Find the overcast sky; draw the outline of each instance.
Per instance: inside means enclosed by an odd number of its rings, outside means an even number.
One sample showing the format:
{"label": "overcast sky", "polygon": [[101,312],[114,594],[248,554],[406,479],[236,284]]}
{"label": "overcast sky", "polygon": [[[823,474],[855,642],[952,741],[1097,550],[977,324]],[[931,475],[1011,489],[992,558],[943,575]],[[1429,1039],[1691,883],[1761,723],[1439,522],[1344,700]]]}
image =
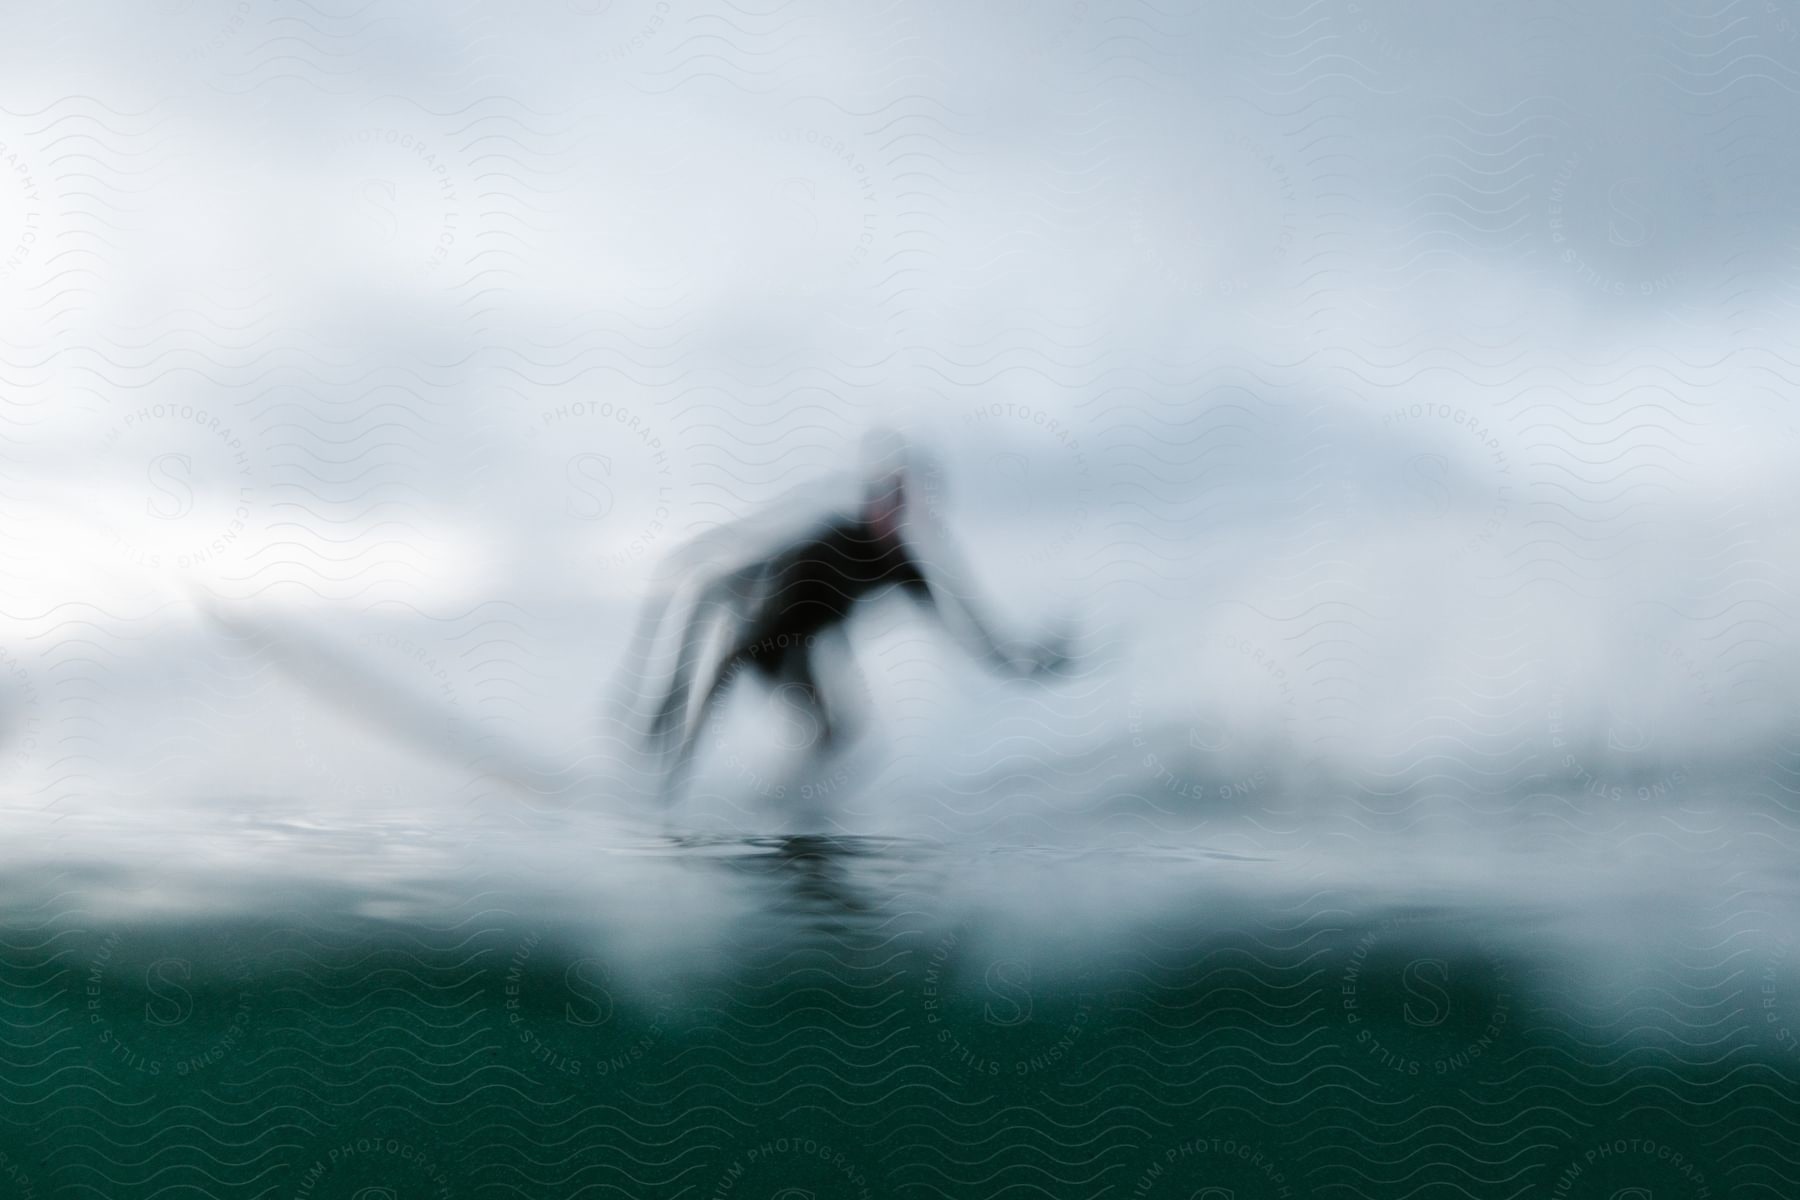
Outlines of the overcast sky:
{"label": "overcast sky", "polygon": [[[932,500],[1021,636],[1070,615],[1094,651],[1078,682],[1026,700],[1042,760],[1114,742],[1137,713],[1221,779],[1296,760],[1480,788],[1526,776],[1565,786],[1639,786],[1776,744],[1793,727],[1796,320],[1800,21],[1761,5],[1314,3],[1161,7],[1085,0],[700,7],[647,0],[453,4],[168,1],[24,9],[0,46],[0,389],[5,425],[0,609],[15,791],[37,803],[75,803],[95,788],[343,791],[362,768],[303,698],[274,698],[260,659],[195,621],[194,587],[300,645],[320,638],[395,686],[554,758],[580,757],[650,569],[685,539],[851,461],[864,429],[897,425],[933,450]],[[859,664],[878,703],[929,700],[911,729],[980,752],[1001,736],[967,710],[992,692],[890,613],[860,635]]]}

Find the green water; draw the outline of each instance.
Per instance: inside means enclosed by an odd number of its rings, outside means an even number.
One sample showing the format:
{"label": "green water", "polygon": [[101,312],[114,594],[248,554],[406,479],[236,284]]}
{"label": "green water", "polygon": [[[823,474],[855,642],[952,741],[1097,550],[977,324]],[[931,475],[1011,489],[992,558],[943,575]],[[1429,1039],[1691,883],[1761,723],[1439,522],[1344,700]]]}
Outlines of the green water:
{"label": "green water", "polygon": [[[1676,921],[1638,910],[1662,938],[1650,952],[1560,934],[1541,903],[1479,908],[1385,903],[1326,886],[1257,893],[1218,887],[1221,874],[1256,875],[1258,863],[1126,855],[1036,863],[1037,877],[1083,893],[1075,911],[1149,876],[1167,885],[1157,904],[1093,926],[944,902],[948,880],[982,868],[927,846],[806,840],[674,849],[659,858],[675,882],[599,912],[465,879],[463,897],[429,918],[386,916],[352,891],[272,893],[238,915],[146,921],[96,915],[84,901],[105,877],[81,871],[15,882],[0,940],[0,1195],[42,1197],[808,1197],[1595,1197],[1608,1200],[1794,1196],[1800,1135],[1800,1006],[1780,940],[1759,943],[1729,904]],[[710,880],[736,902],[688,939],[631,938],[679,890]]]}

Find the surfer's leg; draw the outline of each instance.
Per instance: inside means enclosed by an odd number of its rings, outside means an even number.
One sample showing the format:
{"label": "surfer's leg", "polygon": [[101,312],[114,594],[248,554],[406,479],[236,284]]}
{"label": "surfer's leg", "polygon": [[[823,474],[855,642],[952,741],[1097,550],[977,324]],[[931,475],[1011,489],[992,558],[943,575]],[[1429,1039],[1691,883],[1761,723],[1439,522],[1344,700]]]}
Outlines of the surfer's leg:
{"label": "surfer's leg", "polygon": [[[685,729],[694,678],[700,658],[716,620],[735,616],[731,603],[734,594],[724,583],[718,583],[705,588],[696,601],[694,610],[684,631],[676,665],[671,675],[669,688],[652,721],[648,736],[651,747],[661,756],[666,756],[679,733]],[[738,631],[732,630],[729,635],[735,637]]]}
{"label": "surfer's leg", "polygon": [[811,722],[813,735],[806,748],[809,752],[819,757],[831,753],[839,733],[832,714],[825,704],[814,668],[811,647],[804,644],[791,650],[784,656],[778,671],[779,693],[799,710],[802,719]]}
{"label": "surfer's leg", "polygon": [[843,624],[821,628],[814,641],[813,660],[808,666],[815,678],[819,707],[829,721],[833,746],[840,749],[856,738],[868,715],[866,687],[856,671],[854,654]]}
{"label": "surfer's leg", "polygon": [[708,720],[717,702],[745,665],[743,657],[735,651],[722,660],[701,700],[693,721],[686,729],[665,782],[665,797],[672,803],[679,795],[698,750],[701,737]]}
{"label": "surfer's leg", "polygon": [[[816,832],[833,828],[829,798],[837,794],[836,784],[844,779],[829,766],[847,748],[852,731],[838,702],[837,682],[830,678],[838,664],[813,658],[815,648],[828,640],[821,634],[808,646],[791,654],[782,665],[779,688],[788,702],[810,726],[812,737],[788,768],[789,785],[783,790],[787,800],[785,817],[789,832]],[[818,672],[822,667],[828,672],[823,683]],[[828,773],[833,783],[822,784]]]}

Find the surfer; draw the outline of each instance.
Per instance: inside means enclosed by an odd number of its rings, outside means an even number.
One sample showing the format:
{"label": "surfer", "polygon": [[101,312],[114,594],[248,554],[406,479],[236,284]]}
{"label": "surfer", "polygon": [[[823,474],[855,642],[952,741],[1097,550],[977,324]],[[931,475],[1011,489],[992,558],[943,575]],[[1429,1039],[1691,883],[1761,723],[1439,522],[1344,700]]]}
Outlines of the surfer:
{"label": "surfer", "polygon": [[652,706],[646,741],[665,769],[665,795],[677,796],[708,719],[731,682],[747,674],[795,699],[819,729],[816,754],[832,754],[852,736],[852,714],[829,681],[849,651],[843,628],[861,603],[895,590],[937,621],[971,655],[1003,675],[1030,677],[1060,669],[1068,662],[1065,639],[1055,639],[1027,652],[1008,647],[993,631],[947,543],[931,535],[910,497],[907,448],[897,435],[879,431],[865,438],[861,493],[852,504],[821,515],[777,540],[772,549],[757,553],[753,535],[732,525],[705,538],[713,548],[727,542],[733,551],[702,568],[679,564],[680,583],[648,606],[636,649],[640,663],[663,616],[679,593],[691,595],[691,610],[682,626],[666,691]]}

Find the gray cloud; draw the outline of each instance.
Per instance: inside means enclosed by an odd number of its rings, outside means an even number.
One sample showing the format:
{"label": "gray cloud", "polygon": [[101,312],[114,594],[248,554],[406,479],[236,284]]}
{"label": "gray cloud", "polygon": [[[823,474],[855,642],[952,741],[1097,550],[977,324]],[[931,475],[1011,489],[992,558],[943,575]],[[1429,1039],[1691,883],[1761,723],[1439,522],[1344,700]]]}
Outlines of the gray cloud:
{"label": "gray cloud", "polygon": [[1553,788],[1649,779],[1773,743],[1791,706],[1795,424],[1788,410],[1796,175],[1787,117],[1800,46],[1775,15],[1716,29],[1671,6],[1611,5],[1530,15],[1324,4],[1295,15],[1183,13],[1117,4],[929,6],[879,17],[850,11],[680,12],[654,4],[279,9],[202,1],[116,11],[95,31],[64,11],[39,12],[9,48],[0,173],[8,534],[1,578],[20,778],[39,797],[77,797],[122,774],[146,794],[238,785],[258,767],[301,794],[323,777],[290,735],[308,700],[200,625],[186,597],[198,586],[302,645],[331,645],[422,706],[451,692],[491,758],[512,745],[559,764],[607,760],[597,714],[652,567],[685,540],[844,465],[871,424],[904,425],[936,449],[938,503],[1008,620],[1025,631],[1072,612],[1094,646],[1093,671],[1061,692],[1022,694],[973,686],[930,640],[878,622],[860,645],[872,692],[916,739],[937,739],[962,773],[1018,719],[1039,729],[1027,758],[1049,771],[1123,739],[1133,704],[1199,775],[1282,759],[1393,779],[1533,777]]}

